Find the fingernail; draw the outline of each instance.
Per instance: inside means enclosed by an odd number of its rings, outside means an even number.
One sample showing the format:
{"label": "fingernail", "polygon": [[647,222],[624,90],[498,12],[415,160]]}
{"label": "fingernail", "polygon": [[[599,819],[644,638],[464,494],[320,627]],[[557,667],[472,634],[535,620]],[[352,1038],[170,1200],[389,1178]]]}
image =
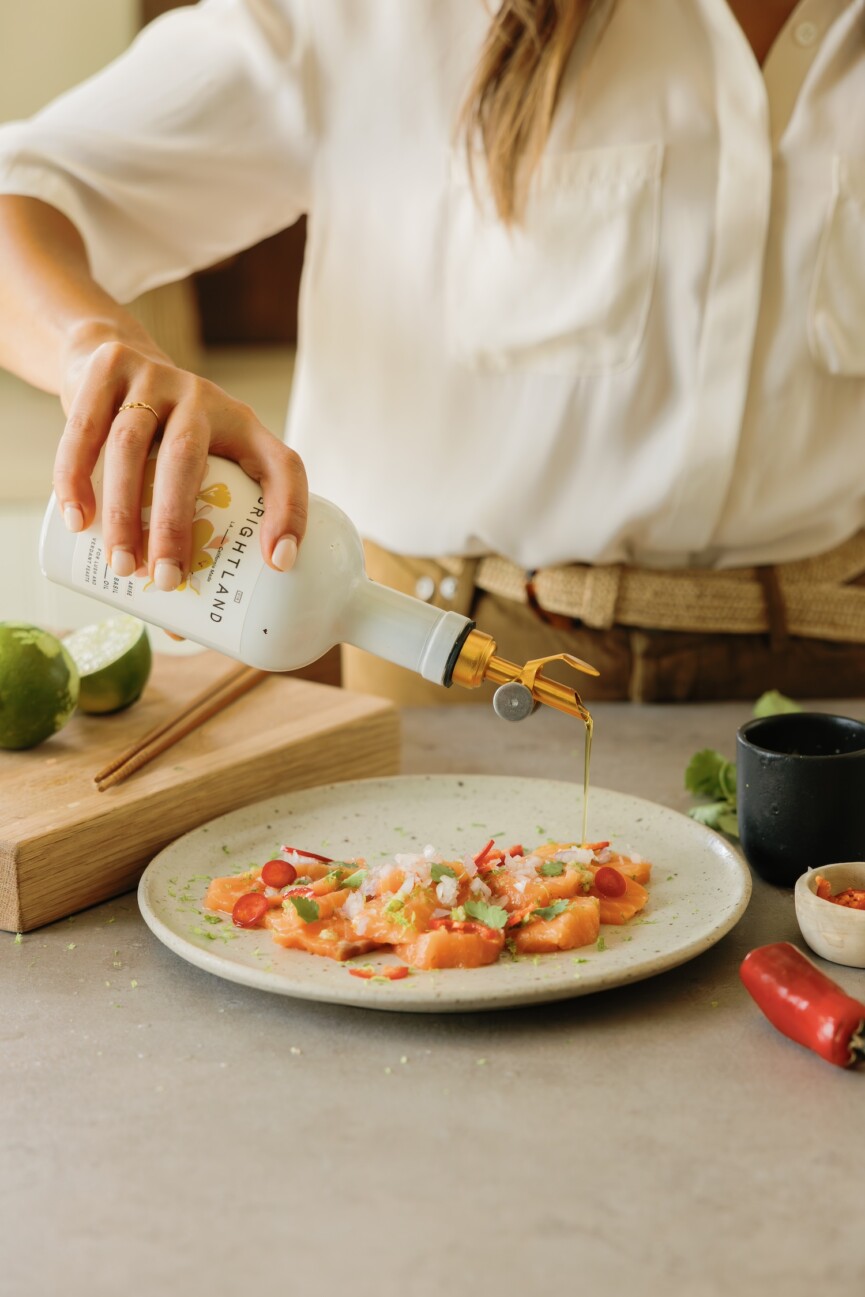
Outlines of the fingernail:
{"label": "fingernail", "polygon": [[63,511],[63,517],[66,528],[73,533],[82,531],[84,527],[84,518],[82,509],[76,505],[67,505]]}
{"label": "fingernail", "polygon": [[276,544],[273,550],[272,557],[273,566],[284,572],[291,570],[295,564],[298,551],[297,539],[292,535],[284,535]]}
{"label": "fingernail", "polygon": [[173,591],[181,583],[181,572],[179,567],[175,562],[168,560],[158,560],[155,565],[154,580],[157,589],[166,592]]}
{"label": "fingernail", "polygon": [[136,566],[135,556],[132,552],[126,549],[118,548],[114,548],[111,553],[111,568],[116,575],[120,577],[129,577],[135,572]]}

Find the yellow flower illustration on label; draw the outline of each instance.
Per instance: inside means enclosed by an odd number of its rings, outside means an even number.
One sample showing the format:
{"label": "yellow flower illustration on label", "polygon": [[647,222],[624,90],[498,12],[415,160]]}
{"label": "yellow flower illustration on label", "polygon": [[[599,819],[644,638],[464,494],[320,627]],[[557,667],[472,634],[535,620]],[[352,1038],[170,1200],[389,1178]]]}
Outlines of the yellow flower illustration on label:
{"label": "yellow flower illustration on label", "polygon": [[[220,482],[216,482],[203,487],[196,495],[196,500],[207,506],[224,509],[229,507],[231,503],[231,494],[227,484]],[[156,455],[146,461],[142,487],[142,508],[146,510],[152,508],[156,470]]]}
{"label": "yellow flower illustration on label", "polygon": [[[177,592],[190,588],[196,595],[200,593],[196,579],[197,574],[211,567],[215,560],[215,554],[226,542],[226,534],[214,535],[214,525],[207,518],[196,518],[193,522],[190,568],[185,579],[176,588]],[[144,564],[148,562],[149,531],[145,531],[142,536],[143,556]],[[153,581],[148,581],[143,589],[150,589],[153,585]]]}
{"label": "yellow flower illustration on label", "polygon": [[231,495],[226,483],[214,483],[198,492],[197,499],[216,508],[228,508],[231,502]]}

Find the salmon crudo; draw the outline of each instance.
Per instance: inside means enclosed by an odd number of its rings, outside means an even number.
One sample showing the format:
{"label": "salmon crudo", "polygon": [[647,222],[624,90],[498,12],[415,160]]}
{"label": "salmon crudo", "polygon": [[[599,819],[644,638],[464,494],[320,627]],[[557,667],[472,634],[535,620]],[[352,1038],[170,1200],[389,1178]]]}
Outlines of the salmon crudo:
{"label": "salmon crudo", "polygon": [[229,916],[238,929],[268,929],[277,945],[344,962],[374,952],[391,952],[401,962],[397,965],[351,967],[349,971],[360,977],[402,977],[410,970],[473,968],[494,964],[504,954],[533,957],[597,944],[603,924],[624,926],[647,906],[651,864],[635,854],[627,855],[613,850],[609,842],[585,844],[548,842],[531,848],[518,843],[501,848],[491,839],[479,850],[456,859],[444,857],[429,845],[420,853],[401,853],[372,864],[363,857],[341,860],[287,845],[273,859],[238,874],[212,879],[203,902],[208,909]]}

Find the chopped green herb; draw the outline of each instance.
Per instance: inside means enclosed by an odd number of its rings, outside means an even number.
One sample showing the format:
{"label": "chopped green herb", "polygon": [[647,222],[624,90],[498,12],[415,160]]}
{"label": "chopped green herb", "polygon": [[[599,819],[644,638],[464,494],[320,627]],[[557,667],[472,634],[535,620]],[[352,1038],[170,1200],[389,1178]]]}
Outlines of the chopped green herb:
{"label": "chopped green herb", "polygon": [[342,886],[353,890],[358,888],[362,884],[366,877],[367,871],[364,869],[359,869],[343,880]]}
{"label": "chopped green herb", "polygon": [[[210,941],[215,941],[217,938],[217,934],[200,926],[195,926],[191,928],[192,934],[201,937]],[[123,967],[119,961],[115,961],[113,967]]]}
{"label": "chopped green herb", "polygon": [[319,907],[317,902],[307,897],[297,896],[292,895],[288,899],[294,907],[299,916],[304,922],[308,923],[317,921],[319,917]]}
{"label": "chopped green herb", "polygon": [[559,899],[547,906],[533,910],[531,916],[533,918],[537,918],[548,921],[556,917],[565,911],[568,907],[569,902],[565,899]]}
{"label": "chopped green herb", "polygon": [[465,922],[467,917],[465,906],[459,906],[451,909],[450,914],[451,919],[457,922]]}
{"label": "chopped green herb", "polygon": [[482,901],[467,900],[463,907],[465,914],[490,928],[499,930],[504,928],[509,913],[501,907],[488,904]]}
{"label": "chopped green herb", "polygon": [[606,949],[606,944],[604,936],[600,935],[597,940],[597,950],[600,952],[604,952]]}
{"label": "chopped green herb", "polygon": [[563,862],[554,860],[550,860],[543,863],[538,869],[539,874],[546,877],[557,877],[562,875],[565,871],[565,866]]}
{"label": "chopped green herb", "polygon": [[395,895],[384,905],[384,912],[390,915],[394,915],[398,913],[404,908],[405,902],[403,898]]}
{"label": "chopped green herb", "polygon": [[212,914],[206,914],[202,916],[205,922],[211,924],[218,924],[222,923],[222,919],[220,915]]}
{"label": "chopped green herb", "polygon": [[23,933],[17,932],[14,939],[14,944],[23,944]]}
{"label": "chopped green herb", "polygon": [[802,712],[801,706],[793,700],[776,690],[771,690],[762,694],[755,703],[753,710],[754,718],[760,718],[777,714]]}
{"label": "chopped green herb", "polygon": [[434,883],[440,882],[443,877],[456,878],[457,876],[453,868],[446,864],[438,863],[433,863],[431,870],[431,878]]}

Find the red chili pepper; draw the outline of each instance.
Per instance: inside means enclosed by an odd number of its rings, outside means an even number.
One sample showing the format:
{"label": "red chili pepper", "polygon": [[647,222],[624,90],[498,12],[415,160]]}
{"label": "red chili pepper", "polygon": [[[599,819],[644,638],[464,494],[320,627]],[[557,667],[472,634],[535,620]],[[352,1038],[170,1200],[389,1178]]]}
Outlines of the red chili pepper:
{"label": "red chili pepper", "polygon": [[583,849],[595,852],[608,848],[610,845],[610,841],[600,841],[598,842],[581,844]]}
{"label": "red chili pepper", "polygon": [[495,931],[494,927],[490,927],[488,923],[481,923],[473,918],[449,918],[442,916],[438,918],[431,918],[428,925],[433,929],[444,927],[446,933],[471,933],[476,936],[488,936]]}
{"label": "red chili pepper", "polygon": [[297,877],[297,871],[293,865],[286,861],[275,859],[267,862],[262,868],[261,879],[267,886],[280,889],[294,882]]}
{"label": "red chili pepper", "polygon": [[370,966],[353,967],[348,969],[350,975],[366,980],[378,977],[383,977],[390,981],[401,980],[408,976],[410,969],[404,965],[387,965],[377,969]]}
{"label": "red chili pepper", "polygon": [[601,866],[594,875],[594,884],[597,891],[603,896],[610,899],[622,896],[627,888],[625,876],[618,870],[610,866]]}
{"label": "red chili pepper", "polygon": [[474,858],[474,865],[479,866],[484,862],[494,846],[494,839],[490,839],[484,847]]}
{"label": "red chili pepper", "polygon": [[250,893],[243,894],[235,903],[232,912],[232,921],[236,926],[244,928],[256,928],[269,909],[267,898],[261,893]]}
{"label": "red chili pepper", "polygon": [[302,886],[291,888],[284,893],[285,897],[297,896],[312,897],[316,895],[314,887],[310,885],[302,885]]}
{"label": "red chili pepper", "polygon": [[507,855],[511,857],[519,857],[524,856],[524,848],[522,844],[514,844],[508,848]]}
{"label": "red chili pepper", "polygon": [[505,928],[513,928],[521,926],[534,907],[528,906],[511,912],[508,917],[505,924]]}
{"label": "red chili pepper", "polygon": [[333,859],[317,853],[301,849],[292,846],[284,845],[280,849],[286,853],[293,853],[325,864],[329,864],[333,863]]}
{"label": "red chili pepper", "polygon": [[778,942],[755,949],[746,956],[740,968],[740,977],[749,993],[770,1022],[783,1034],[837,1066],[847,1067],[865,1058],[865,1005],[849,996],[842,988],[826,976],[800,951],[789,942]]}

